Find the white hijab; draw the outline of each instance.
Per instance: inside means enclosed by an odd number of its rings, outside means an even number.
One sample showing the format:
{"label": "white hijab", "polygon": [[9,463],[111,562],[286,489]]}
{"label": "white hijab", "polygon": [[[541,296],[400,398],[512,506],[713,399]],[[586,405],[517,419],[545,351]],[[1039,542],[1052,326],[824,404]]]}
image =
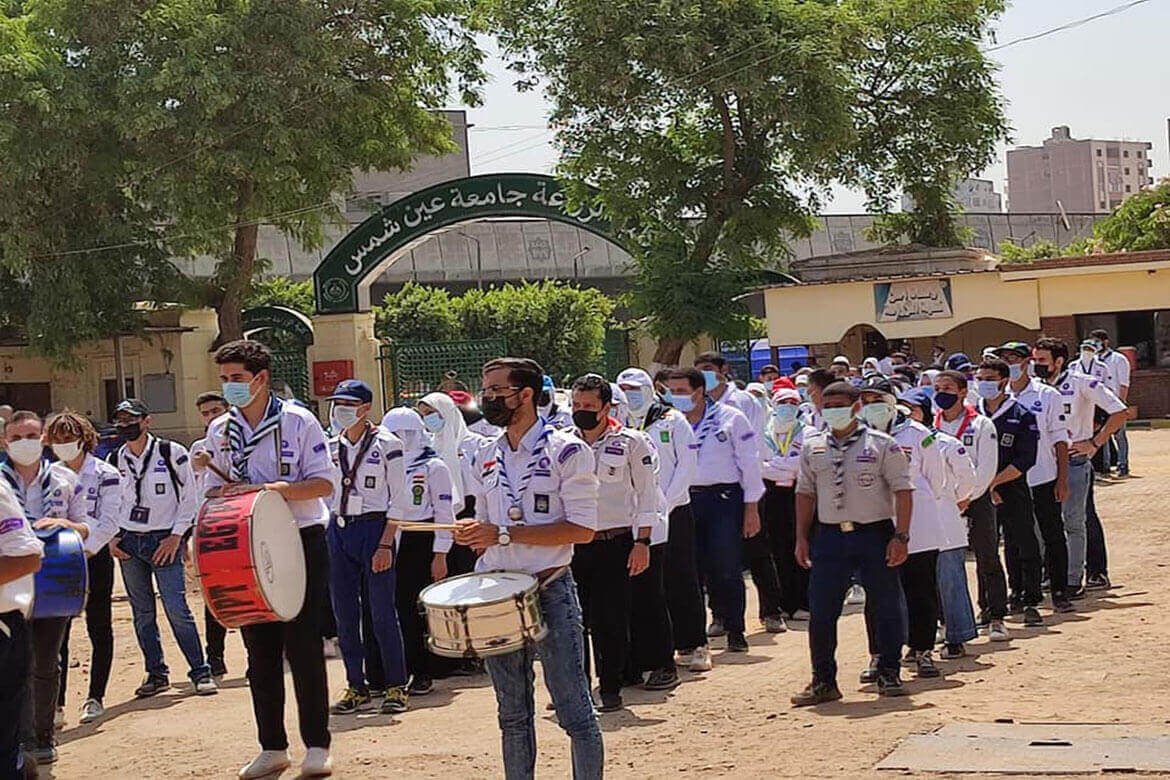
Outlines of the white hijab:
{"label": "white hijab", "polygon": [[[396,407],[389,410],[384,416],[381,424],[384,429],[402,439],[408,461],[426,447],[434,447],[435,443],[433,435],[424,427],[421,415],[414,409],[403,407]],[[453,491],[452,500],[456,513],[462,510],[463,504],[462,483],[458,460],[453,465],[442,457],[451,473]]]}
{"label": "white hijab", "polygon": [[462,472],[460,458],[460,446],[469,433],[462,415],[453,400],[446,393],[434,392],[423,397],[419,401],[434,409],[445,422],[443,428],[433,436],[432,446],[447,465],[451,473],[454,491],[453,498],[459,512],[462,507],[465,490],[462,480]]}

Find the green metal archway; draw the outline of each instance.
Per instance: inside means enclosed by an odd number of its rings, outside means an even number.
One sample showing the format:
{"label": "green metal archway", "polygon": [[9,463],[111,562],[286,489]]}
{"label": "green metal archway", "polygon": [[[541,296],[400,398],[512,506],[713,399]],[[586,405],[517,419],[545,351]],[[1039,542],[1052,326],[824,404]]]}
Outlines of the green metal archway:
{"label": "green metal archway", "polygon": [[598,207],[567,209],[561,184],[551,176],[526,173],[480,175],[443,182],[397,200],[362,222],[333,247],[313,273],[316,309],[318,314],[350,313],[360,311],[359,288],[372,282],[398,254],[433,231],[459,223],[492,217],[522,217],[553,220],[581,228],[620,245],[611,233],[609,224]]}

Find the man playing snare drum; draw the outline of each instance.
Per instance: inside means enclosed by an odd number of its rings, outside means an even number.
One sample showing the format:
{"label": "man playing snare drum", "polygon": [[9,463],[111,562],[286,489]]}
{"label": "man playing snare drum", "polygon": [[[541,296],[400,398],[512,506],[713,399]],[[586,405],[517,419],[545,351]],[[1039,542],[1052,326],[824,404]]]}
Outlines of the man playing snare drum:
{"label": "man playing snare drum", "polygon": [[482,409],[489,423],[505,428],[504,433],[491,439],[478,459],[481,483],[477,488],[476,517],[457,521],[456,542],[485,550],[477,564],[477,571],[502,570],[527,572],[541,580],[540,605],[549,633],[534,646],[485,660],[496,693],[506,779],[533,778],[536,760],[533,672],[534,653],[539,650],[546,687],[551,695],[559,724],[570,736],[574,778],[600,778],[603,772],[603,744],[583,665],[581,614],[570,566],[574,544],[590,543],[597,525],[598,484],[592,452],[583,442],[539,419],[536,405],[542,386],[543,370],[531,359],[501,358],[485,364],[483,372]]}

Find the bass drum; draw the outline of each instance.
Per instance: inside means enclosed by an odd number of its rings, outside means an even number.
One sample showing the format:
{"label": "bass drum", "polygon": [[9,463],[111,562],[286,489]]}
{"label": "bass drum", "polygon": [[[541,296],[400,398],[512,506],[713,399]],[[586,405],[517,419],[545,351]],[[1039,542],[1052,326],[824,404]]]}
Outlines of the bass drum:
{"label": "bass drum", "polygon": [[84,552],[84,543],[80,535],[72,529],[57,529],[49,532],[35,531],[45,547],[41,567],[34,577],[32,619],[72,617],[82,615],[88,595],[88,568]]}

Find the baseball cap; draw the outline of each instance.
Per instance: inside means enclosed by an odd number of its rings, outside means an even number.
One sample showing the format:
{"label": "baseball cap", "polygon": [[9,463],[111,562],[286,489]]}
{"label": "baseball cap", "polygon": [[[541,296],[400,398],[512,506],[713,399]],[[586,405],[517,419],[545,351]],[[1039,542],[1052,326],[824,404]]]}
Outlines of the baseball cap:
{"label": "baseball cap", "polygon": [[922,388],[913,388],[902,393],[898,399],[901,404],[908,407],[917,406],[923,411],[924,419],[929,420],[933,413],[932,400],[929,394]]}
{"label": "baseball cap", "polygon": [[849,358],[843,355],[838,355],[833,359],[832,364],[842,364],[848,367],[850,364]]}
{"label": "baseball cap", "polygon": [[893,382],[889,379],[880,375],[875,375],[864,379],[859,389],[861,392],[880,393],[884,395],[896,396],[896,389]]}
{"label": "baseball cap", "polygon": [[148,407],[142,400],[134,398],[128,398],[119,402],[114,409],[114,415],[121,413],[126,413],[135,417],[143,417],[148,416],[150,412]]}
{"label": "baseball cap", "polygon": [[1024,358],[1030,357],[1031,353],[1031,349],[1030,345],[1023,341],[1008,341],[996,348],[995,352],[998,355],[1013,353]]}
{"label": "baseball cap", "polygon": [[966,354],[961,352],[957,352],[947,357],[945,365],[946,369],[960,371],[973,366],[972,362]]}
{"label": "baseball cap", "polygon": [[1093,338],[1089,338],[1082,341],[1080,345],[1081,350],[1088,348],[1096,351],[1100,351],[1101,345],[1099,341]]}
{"label": "baseball cap", "polygon": [[649,374],[641,368],[631,367],[624,370],[619,373],[616,380],[618,385],[622,385],[634,387],[647,387],[652,386],[653,382]]}
{"label": "baseball cap", "polygon": [[338,383],[333,393],[325,399],[331,401],[340,400],[351,401],[359,403],[371,403],[373,398],[372,390],[366,383],[356,379],[347,379]]}
{"label": "baseball cap", "polygon": [[542,390],[544,391],[553,392],[555,389],[555,384],[551,376],[544,374],[542,381]]}
{"label": "baseball cap", "polygon": [[473,402],[473,396],[469,392],[462,390],[447,390],[447,395],[455,402],[457,406],[465,406]]}

